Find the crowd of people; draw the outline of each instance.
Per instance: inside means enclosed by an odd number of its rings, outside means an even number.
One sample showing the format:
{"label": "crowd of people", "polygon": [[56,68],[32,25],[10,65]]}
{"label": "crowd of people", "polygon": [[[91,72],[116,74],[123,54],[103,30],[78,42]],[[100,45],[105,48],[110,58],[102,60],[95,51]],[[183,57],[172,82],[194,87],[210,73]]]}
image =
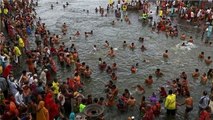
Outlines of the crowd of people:
{"label": "crowd of people", "polygon": [[[125,89],[123,92],[119,91],[115,81],[117,80],[117,62],[110,65],[105,62],[102,58],[99,58],[98,63],[99,70],[107,72],[111,79],[105,86],[106,97],[93,97],[91,93],[85,97],[83,88],[86,84],[81,81],[82,77],[87,78],[91,78],[92,71],[87,63],[80,60],[76,46],[73,44],[69,47],[63,42],[61,42],[61,34],[51,33],[38,16],[34,8],[38,5],[33,0],[11,1],[4,0],[1,6],[1,24],[2,31],[0,34],[0,73],[7,83],[6,89],[0,88],[0,119],[5,120],[55,120],[67,120],[83,119],[83,117],[76,114],[83,113],[87,105],[96,104],[105,107],[111,107],[116,106],[119,111],[124,112],[137,106],[135,96],[130,93],[129,89]],[[145,120],[153,120],[162,114],[162,104],[166,109],[166,115],[170,118],[175,116],[178,106],[185,105],[186,107],[184,115],[184,119],[188,119],[189,114],[194,108],[194,101],[190,94],[188,77],[186,72],[182,71],[175,80],[169,81],[167,83],[172,89],[168,90],[163,86],[159,88],[158,92],[155,92],[149,97],[142,96],[139,107],[140,115],[140,119]],[[213,12],[211,8],[198,7],[192,6],[188,7],[182,2],[175,2],[157,1],[157,13],[159,13],[160,21],[153,22],[152,31],[165,32],[167,36],[178,37],[183,40],[193,43],[193,38],[184,34],[180,35],[177,26],[173,26],[171,20],[166,18],[169,15],[179,13],[179,17],[185,19],[190,22],[197,22],[199,27],[204,21],[209,23],[203,28],[208,28],[207,37],[211,37],[213,18]],[[213,107],[213,83],[210,91],[203,91],[203,95],[199,101],[199,120],[210,120]],[[104,13],[104,8],[100,7],[95,9],[96,13],[100,13],[102,17],[107,16],[109,9],[115,9],[115,16],[118,21],[123,19],[130,26],[131,22],[127,15],[121,13],[122,10],[127,11],[122,5],[126,5],[125,0],[119,1],[118,4],[112,3],[107,6],[107,13]],[[208,72],[201,73],[198,68],[191,74],[194,79],[201,79],[201,84],[207,84],[213,81],[213,69],[206,70]],[[65,80],[60,80],[56,78],[54,74],[57,74],[57,68],[63,66],[70,67],[74,67],[74,71],[71,73],[73,77],[69,77]],[[204,60],[207,65],[212,65],[211,55],[206,57],[203,51],[198,55],[198,59]],[[108,41],[105,41],[104,46],[109,49],[107,56],[112,58],[116,56],[114,48],[110,46]],[[150,13],[149,6],[149,2],[143,1],[140,4],[143,12]],[[153,76],[149,75],[147,79],[143,83],[148,86],[154,84]],[[35,49],[30,48],[29,41],[31,35],[35,35]],[[68,26],[63,22],[61,29],[62,35],[66,36],[68,31]],[[142,85],[138,84],[135,88],[139,94],[144,94],[145,90]],[[134,41],[129,45],[123,40],[123,47],[127,47],[134,51],[135,47]],[[137,72],[138,62],[129,69],[133,75]],[[157,77],[161,77],[165,74],[158,68],[154,73]],[[142,44],[141,48],[142,52],[147,49],[144,45],[144,38],[140,36],[139,40]],[[165,60],[170,57],[168,49],[161,55]],[[93,30],[82,33],[86,37],[93,36]],[[167,9],[175,6],[178,10],[168,14]],[[70,39],[83,35],[78,30]],[[182,104],[176,99],[177,97],[184,98],[185,100]],[[21,75],[16,76],[15,71],[23,69]],[[127,118],[129,120],[135,120],[135,115]],[[57,67],[54,57],[56,57],[59,63]],[[105,119],[102,113],[98,119]],[[112,21],[112,26],[116,24],[116,21]],[[64,9],[70,5],[67,2]],[[97,50],[96,45],[94,45],[93,50]],[[136,1],[132,1],[131,4],[135,5]],[[53,4],[50,9],[54,9]],[[153,16],[149,16],[151,21]],[[142,62],[150,62],[146,60]]]}

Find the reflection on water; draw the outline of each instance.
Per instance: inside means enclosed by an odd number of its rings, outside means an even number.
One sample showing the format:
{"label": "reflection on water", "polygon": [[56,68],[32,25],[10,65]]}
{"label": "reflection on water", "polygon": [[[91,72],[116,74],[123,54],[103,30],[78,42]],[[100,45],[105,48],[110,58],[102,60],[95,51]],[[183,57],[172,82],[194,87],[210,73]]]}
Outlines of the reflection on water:
{"label": "reflection on water", "polygon": [[[207,66],[196,58],[201,51],[205,51],[206,56],[208,55],[212,55],[213,49],[204,45],[200,40],[199,32],[196,34],[197,30],[193,28],[187,29],[181,26],[179,31],[184,31],[186,35],[194,37],[194,43],[196,47],[190,48],[190,50],[179,49],[175,46],[181,42],[178,38],[168,38],[163,34],[158,34],[154,32],[151,32],[151,28],[143,25],[138,19],[137,13],[133,12],[127,12],[132,24],[130,26],[125,22],[116,21],[114,17],[114,12],[110,13],[107,17],[102,17],[98,14],[95,13],[95,8],[101,6],[106,8],[107,0],[67,0],[59,1],[59,4],[55,4],[57,0],[39,0],[39,5],[36,9],[38,15],[47,26],[51,33],[62,34],[60,27],[65,22],[69,27],[68,34],[62,38],[61,42],[65,42],[68,47],[73,43],[76,44],[80,57],[81,61],[85,61],[90,66],[93,71],[92,78],[88,80],[83,80],[85,83],[85,94],[92,93],[94,97],[97,96],[101,96],[105,97],[104,90],[103,91],[104,86],[110,78],[105,72],[101,73],[98,69],[98,65],[97,64],[99,56],[110,65],[115,62],[118,64],[118,69],[117,73],[118,79],[116,83],[117,84],[121,93],[126,88],[128,88],[138,101],[138,105],[142,95],[138,95],[131,86],[135,86],[137,84],[142,84],[146,90],[145,96],[150,96],[153,91],[157,93],[157,89],[161,86],[166,86],[167,81],[175,79],[179,74],[180,72],[184,71],[189,74],[193,72],[196,67],[202,72],[206,72],[212,66]],[[198,80],[195,80],[189,77],[190,87],[195,103],[195,109],[190,114],[191,118],[194,118],[193,115],[197,115],[197,104],[203,89],[209,89],[210,84],[205,86],[201,85]],[[134,110],[130,110],[126,113],[120,113],[115,109],[106,109],[106,120],[116,120],[120,119],[123,120],[127,118],[127,116],[138,116],[138,108],[134,108]],[[165,75],[161,78],[154,78],[154,83],[152,87],[148,87],[143,84],[148,75],[153,74],[157,68],[160,68]],[[116,58],[108,58],[106,55],[108,49],[104,48],[103,45],[105,40],[109,41],[110,46],[116,49]],[[85,39],[84,35],[81,36],[70,41],[69,37],[71,37],[77,30],[82,33],[93,30],[94,34]],[[65,79],[71,76],[71,70],[64,68],[59,68],[57,76]],[[127,48],[125,50],[122,46],[124,39],[129,44],[135,42],[136,48],[133,52]],[[143,52],[140,51],[141,43],[137,40],[141,36],[145,38],[144,45],[146,46],[147,50]],[[131,74],[130,67],[139,62],[138,72],[135,74]],[[168,48],[170,56],[168,60],[164,61],[161,54]],[[178,108],[178,119],[181,119],[185,108],[183,106]],[[63,9],[63,5],[67,2],[71,3],[67,8]],[[92,50],[94,45],[96,45],[98,50],[94,54]],[[111,23],[114,19],[116,24],[112,27]],[[54,5],[53,11],[51,10],[50,4]],[[144,59],[150,62],[143,62]],[[83,10],[89,10],[89,13]],[[164,109],[162,113],[165,113]],[[181,103],[183,102],[181,98]]]}

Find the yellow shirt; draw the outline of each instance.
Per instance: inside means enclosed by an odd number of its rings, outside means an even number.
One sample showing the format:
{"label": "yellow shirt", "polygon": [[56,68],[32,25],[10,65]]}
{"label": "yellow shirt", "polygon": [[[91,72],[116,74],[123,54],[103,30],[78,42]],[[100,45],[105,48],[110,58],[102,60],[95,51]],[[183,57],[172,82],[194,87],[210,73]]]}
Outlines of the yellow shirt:
{"label": "yellow shirt", "polygon": [[25,46],[24,43],[23,39],[20,37],[18,43],[19,43],[19,47],[23,48]]}
{"label": "yellow shirt", "polygon": [[8,9],[6,8],[2,11],[4,11],[4,14],[8,14]]}
{"label": "yellow shirt", "polygon": [[161,9],[159,12],[159,16],[162,17],[163,15],[163,11]]}
{"label": "yellow shirt", "polygon": [[127,5],[123,5],[122,7],[124,12],[125,11],[127,10]]}
{"label": "yellow shirt", "polygon": [[21,51],[20,50],[16,45],[13,50],[13,51],[16,56],[20,56],[21,55]]}
{"label": "yellow shirt", "polygon": [[109,4],[112,4],[114,1],[113,0],[109,0]]}
{"label": "yellow shirt", "polygon": [[54,82],[53,80],[52,86],[54,89],[53,93],[56,94],[60,93],[59,92],[59,83],[58,82]]}
{"label": "yellow shirt", "polygon": [[172,95],[168,95],[166,98],[165,103],[165,108],[171,110],[175,110],[176,108],[176,95],[174,94],[170,94]]}
{"label": "yellow shirt", "polygon": [[1,64],[0,66],[0,74],[2,74],[3,70],[3,68]]}

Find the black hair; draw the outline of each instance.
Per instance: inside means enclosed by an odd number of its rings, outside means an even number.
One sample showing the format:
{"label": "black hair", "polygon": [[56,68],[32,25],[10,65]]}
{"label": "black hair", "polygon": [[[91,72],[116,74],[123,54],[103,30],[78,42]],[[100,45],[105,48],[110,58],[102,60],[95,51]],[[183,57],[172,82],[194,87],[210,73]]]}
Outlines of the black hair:
{"label": "black hair", "polygon": [[170,96],[173,92],[172,90],[169,90],[169,91]]}

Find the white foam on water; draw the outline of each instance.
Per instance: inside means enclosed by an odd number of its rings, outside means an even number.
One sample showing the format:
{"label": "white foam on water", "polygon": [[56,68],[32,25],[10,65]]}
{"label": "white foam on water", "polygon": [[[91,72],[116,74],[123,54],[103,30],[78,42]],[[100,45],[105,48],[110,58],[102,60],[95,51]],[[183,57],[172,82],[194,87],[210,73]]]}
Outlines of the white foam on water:
{"label": "white foam on water", "polygon": [[118,48],[114,48],[114,50],[118,50]]}
{"label": "white foam on water", "polygon": [[[194,48],[198,48],[197,47],[195,44],[188,42],[182,42],[178,44],[177,43],[176,48],[177,48],[181,50],[190,50]],[[182,44],[185,43],[185,45],[183,47]]]}

